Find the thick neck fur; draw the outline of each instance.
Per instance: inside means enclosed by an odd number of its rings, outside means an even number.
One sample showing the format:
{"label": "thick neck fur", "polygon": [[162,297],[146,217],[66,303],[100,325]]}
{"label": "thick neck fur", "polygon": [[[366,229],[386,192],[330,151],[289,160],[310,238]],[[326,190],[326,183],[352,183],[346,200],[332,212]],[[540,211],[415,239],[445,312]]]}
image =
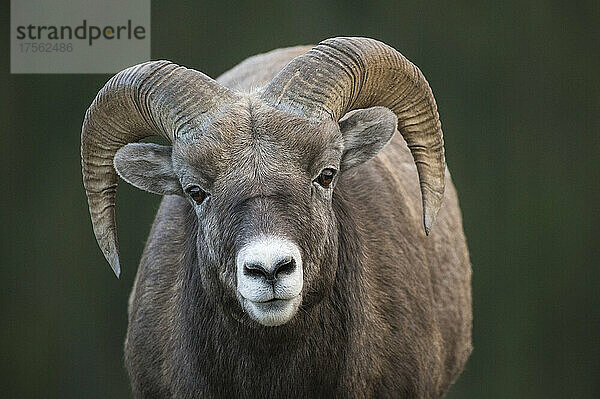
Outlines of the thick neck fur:
{"label": "thick neck fur", "polygon": [[[352,389],[354,368],[347,360],[350,351],[360,353],[361,337],[355,336],[364,321],[362,275],[360,248],[360,240],[356,226],[348,211],[350,204],[338,196],[333,202],[340,233],[338,265],[333,291],[310,309],[301,308],[290,323],[277,327],[263,327],[227,316],[217,303],[223,298],[214,298],[203,291],[196,262],[184,262],[193,266],[185,270],[175,320],[182,325],[173,328],[177,335],[171,360],[175,368],[171,383],[173,397],[197,397],[209,388],[217,397],[312,397],[332,394],[342,389]],[[192,244],[188,256],[195,257]]]}

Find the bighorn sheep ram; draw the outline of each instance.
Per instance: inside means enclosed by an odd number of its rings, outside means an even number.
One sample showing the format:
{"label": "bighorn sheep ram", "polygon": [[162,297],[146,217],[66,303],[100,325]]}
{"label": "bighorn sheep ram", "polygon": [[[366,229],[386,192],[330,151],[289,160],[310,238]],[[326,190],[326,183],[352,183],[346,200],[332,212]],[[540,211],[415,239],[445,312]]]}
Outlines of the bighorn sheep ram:
{"label": "bighorn sheep ram", "polygon": [[[120,272],[114,209],[118,175],[137,188],[164,196],[145,248],[129,303],[129,325],[125,345],[125,361],[136,398],[243,397],[249,398],[354,397],[434,398],[443,395],[462,370],[471,350],[471,268],[455,189],[446,170],[442,132],[434,97],[421,71],[393,48],[373,39],[340,37],[323,41],[315,47],[293,47],[253,56],[214,80],[200,72],[165,61],[146,62],[121,71],[105,84],[87,111],[81,132],[83,178],[96,239],[117,276]],[[136,142],[152,134],[170,140],[172,147]]]}

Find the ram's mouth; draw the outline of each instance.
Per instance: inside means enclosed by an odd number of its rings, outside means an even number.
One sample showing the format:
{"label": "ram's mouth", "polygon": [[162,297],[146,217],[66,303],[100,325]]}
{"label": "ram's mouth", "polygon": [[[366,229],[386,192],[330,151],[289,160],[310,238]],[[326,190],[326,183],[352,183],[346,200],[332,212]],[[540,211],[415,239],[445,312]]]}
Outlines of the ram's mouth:
{"label": "ram's mouth", "polygon": [[289,299],[272,298],[272,299],[264,301],[259,301],[254,303],[257,303],[263,304],[274,303],[280,301],[288,301]]}
{"label": "ram's mouth", "polygon": [[278,326],[286,323],[293,318],[297,311],[302,299],[301,295],[288,299],[274,298],[264,301],[254,301],[244,298],[243,303],[243,308],[253,320],[265,326]]}
{"label": "ram's mouth", "polygon": [[276,311],[280,307],[285,306],[291,302],[295,298],[289,299],[282,299],[274,298],[269,300],[257,302],[249,301],[251,304],[261,310],[270,311]]}

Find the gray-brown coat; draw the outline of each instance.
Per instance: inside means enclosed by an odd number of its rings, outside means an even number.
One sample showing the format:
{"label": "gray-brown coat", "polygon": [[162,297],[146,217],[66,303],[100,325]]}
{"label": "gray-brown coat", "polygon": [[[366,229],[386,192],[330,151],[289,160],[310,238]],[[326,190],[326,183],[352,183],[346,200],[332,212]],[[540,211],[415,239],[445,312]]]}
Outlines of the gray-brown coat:
{"label": "gray-brown coat", "polygon": [[[347,112],[360,107],[348,107],[338,116],[333,105],[325,110],[334,118],[324,118],[302,99],[282,100],[295,84],[314,84],[306,76],[294,82],[294,68],[280,91],[272,88],[286,64],[311,48],[295,46],[252,57],[218,78],[209,98],[227,98],[218,105],[209,102],[191,127],[187,125],[171,135],[173,147],[117,142],[110,158],[119,174],[133,185],[164,196],[143,254],[129,304],[129,325],[125,347],[126,363],[136,398],[241,397],[382,397],[431,398],[443,395],[462,370],[471,350],[471,325],[470,264],[456,192],[443,161],[436,166],[445,176],[437,180],[427,164],[418,170],[419,152],[433,142],[417,143],[405,132],[422,121],[379,107],[355,111],[336,121]],[[270,300],[288,302],[272,280],[300,274],[300,282],[289,277],[301,292],[287,311],[257,311],[256,305],[240,287],[242,281],[264,280],[269,272],[240,257],[255,240],[266,235],[282,237],[295,248],[285,253],[287,272],[266,278],[275,288]],[[115,243],[102,244],[115,231],[96,227],[97,238],[116,272],[119,266]],[[166,113],[160,109],[154,114],[141,112],[156,130],[166,124],[155,120]],[[87,124],[100,131],[107,123],[88,110]],[[102,156],[86,155],[86,138],[82,137],[83,170]],[[436,209],[436,184],[442,188],[443,202],[432,229]],[[102,217],[91,198],[90,212]],[[368,39],[336,39],[372,44]],[[407,141],[396,131],[396,118]],[[423,211],[429,236],[422,229]],[[88,183],[88,193],[101,192]],[[321,71],[311,69],[317,83]],[[274,100],[263,93],[276,93]],[[434,165],[436,156],[427,158]]]}

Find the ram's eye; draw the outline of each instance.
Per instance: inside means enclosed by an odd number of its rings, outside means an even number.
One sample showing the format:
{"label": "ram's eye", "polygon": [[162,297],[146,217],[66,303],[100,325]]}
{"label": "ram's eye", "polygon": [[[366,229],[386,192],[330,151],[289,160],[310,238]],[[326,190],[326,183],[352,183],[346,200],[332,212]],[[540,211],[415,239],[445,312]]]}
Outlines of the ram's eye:
{"label": "ram's eye", "polygon": [[204,200],[206,198],[206,194],[200,187],[196,186],[191,186],[186,189],[186,192],[197,204],[201,204]]}
{"label": "ram's eye", "polygon": [[336,172],[334,169],[330,168],[325,168],[327,169],[322,170],[320,174],[317,179],[317,181],[320,185],[324,187],[328,187],[332,182]]}

